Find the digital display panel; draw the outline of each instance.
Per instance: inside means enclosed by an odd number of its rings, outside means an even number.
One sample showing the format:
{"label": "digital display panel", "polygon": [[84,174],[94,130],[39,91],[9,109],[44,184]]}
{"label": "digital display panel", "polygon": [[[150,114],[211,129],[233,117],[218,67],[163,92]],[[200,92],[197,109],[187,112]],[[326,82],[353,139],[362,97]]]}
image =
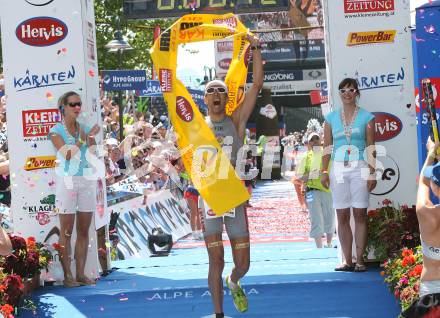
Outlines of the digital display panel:
{"label": "digital display panel", "polygon": [[288,10],[290,1],[288,0],[124,0],[124,14],[127,19],[141,19],[152,18],[179,17],[191,13],[204,13],[221,14],[230,12],[239,14],[242,13],[269,12]]}

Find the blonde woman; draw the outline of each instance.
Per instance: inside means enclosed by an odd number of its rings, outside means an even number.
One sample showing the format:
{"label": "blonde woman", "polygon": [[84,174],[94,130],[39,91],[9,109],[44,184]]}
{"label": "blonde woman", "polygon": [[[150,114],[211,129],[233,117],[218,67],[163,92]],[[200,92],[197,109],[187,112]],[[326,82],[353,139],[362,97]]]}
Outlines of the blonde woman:
{"label": "blonde woman", "polygon": [[[60,247],[60,259],[64,273],[64,287],[72,287],[94,284],[94,280],[87,277],[84,273],[89,242],[89,229],[96,206],[96,195],[97,181],[91,177],[92,167],[86,156],[89,147],[95,144],[95,136],[101,129],[96,125],[89,129],[78,122],[82,107],[81,97],[76,92],[67,92],[59,99],[59,105],[63,120],[50,130],[50,138],[57,152],[57,160],[59,164],[56,170],[57,177],[56,182],[56,207],[59,213],[60,227],[59,243]],[[75,247],[76,277],[74,278],[70,267],[71,263],[71,238],[75,221],[77,236]]]}

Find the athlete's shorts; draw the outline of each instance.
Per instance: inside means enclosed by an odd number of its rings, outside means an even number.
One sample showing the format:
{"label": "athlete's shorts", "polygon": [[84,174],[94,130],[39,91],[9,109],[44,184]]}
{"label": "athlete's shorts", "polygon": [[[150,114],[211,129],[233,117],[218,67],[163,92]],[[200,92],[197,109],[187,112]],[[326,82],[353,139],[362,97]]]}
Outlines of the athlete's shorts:
{"label": "athlete's shorts", "polygon": [[367,185],[367,178],[369,174],[368,164],[364,161],[358,161],[357,163],[351,162],[352,167],[348,168],[343,167],[343,163],[338,164],[334,162],[330,171],[330,188],[332,195],[334,209],[346,209],[351,207],[360,209],[369,207],[369,193]]}
{"label": "athlete's shorts", "polygon": [[96,180],[90,180],[82,176],[67,176],[65,177],[57,177],[56,188],[56,196],[55,205],[59,214],[74,214],[77,212],[95,212],[97,204],[96,192],[97,184]]}
{"label": "athlete's shorts", "polygon": [[402,313],[402,317],[409,318],[438,317],[440,313],[440,281],[422,281],[420,284],[420,298],[414,301],[409,308],[408,308]]}
{"label": "athlete's shorts", "polygon": [[231,217],[227,216],[207,219],[204,202],[202,199],[199,199],[199,206],[201,210],[202,218],[202,230],[205,238],[210,235],[221,234],[223,231],[223,224],[225,225],[226,231],[228,235],[229,239],[233,239],[245,237],[249,237],[249,233],[248,220],[246,210],[243,204],[235,208],[235,217]]}
{"label": "athlete's shorts", "polygon": [[184,198],[186,199],[190,199],[196,202],[197,203],[199,195],[199,193],[196,188],[192,187],[193,186],[188,186],[185,191],[184,194]]}

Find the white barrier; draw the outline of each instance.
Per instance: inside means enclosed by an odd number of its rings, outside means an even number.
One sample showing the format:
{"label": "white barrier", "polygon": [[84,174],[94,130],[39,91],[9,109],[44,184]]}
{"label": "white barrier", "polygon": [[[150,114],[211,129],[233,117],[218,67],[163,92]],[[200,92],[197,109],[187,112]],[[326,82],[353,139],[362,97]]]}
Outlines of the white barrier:
{"label": "white barrier", "polygon": [[109,209],[112,212],[120,213],[117,225],[117,230],[120,241],[118,245],[118,254],[123,256],[124,259],[148,257],[150,253],[148,249],[148,234],[151,234],[153,228],[161,228],[167,233],[172,235],[174,242],[192,232],[191,231],[189,217],[189,211],[185,200],[177,198],[168,190],[156,192],[148,196],[146,204],[144,204],[144,198],[142,196],[110,206]]}

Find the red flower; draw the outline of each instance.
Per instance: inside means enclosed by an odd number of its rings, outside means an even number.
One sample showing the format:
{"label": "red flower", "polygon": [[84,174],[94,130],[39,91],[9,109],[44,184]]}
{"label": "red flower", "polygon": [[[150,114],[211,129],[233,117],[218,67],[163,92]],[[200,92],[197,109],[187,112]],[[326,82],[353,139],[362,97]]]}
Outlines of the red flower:
{"label": "red flower", "polygon": [[11,305],[7,304],[4,305],[0,307],[0,311],[4,314],[6,318],[11,318],[9,317],[13,318],[12,311],[13,313],[14,309]]}
{"label": "red flower", "polygon": [[413,251],[409,249],[403,249],[402,252],[402,257],[412,256],[413,255]]}
{"label": "red flower", "polygon": [[378,214],[377,210],[372,210],[368,211],[368,217],[374,217]]}
{"label": "red flower", "polygon": [[28,237],[26,241],[28,249],[34,250],[36,246],[36,241],[34,237]]}
{"label": "red flower", "polygon": [[410,277],[420,277],[423,269],[423,265],[419,264],[414,267],[414,268],[409,274]]}
{"label": "red flower", "polygon": [[19,275],[13,274],[6,277],[3,283],[7,286],[7,288],[3,296],[3,301],[13,306],[17,306],[20,304],[20,300],[23,294],[23,288],[24,288],[21,277]]}
{"label": "red flower", "polygon": [[397,290],[395,290],[394,295],[396,299],[397,297],[397,300],[400,296],[400,292]]}
{"label": "red flower", "polygon": [[53,243],[52,245],[55,250],[59,251],[61,249],[61,245],[58,243]]}
{"label": "red flower", "polygon": [[404,267],[408,267],[406,266],[411,265],[415,263],[415,258],[411,255],[412,256],[408,256],[404,257],[404,258],[402,262],[402,266]]}
{"label": "red flower", "polygon": [[383,205],[387,206],[391,204],[392,202],[392,201],[388,199],[384,199],[382,202]]}

